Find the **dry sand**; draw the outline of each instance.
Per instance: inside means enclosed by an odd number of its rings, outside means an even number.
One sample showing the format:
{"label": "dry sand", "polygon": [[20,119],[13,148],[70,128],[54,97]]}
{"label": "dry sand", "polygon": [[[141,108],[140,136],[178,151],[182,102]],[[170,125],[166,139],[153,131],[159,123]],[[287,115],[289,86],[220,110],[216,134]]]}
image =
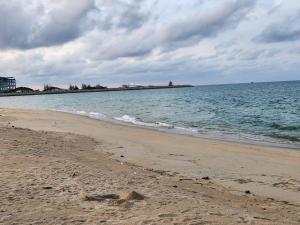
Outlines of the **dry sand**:
{"label": "dry sand", "polygon": [[[165,133],[141,128],[129,127],[58,112],[5,109],[0,109],[0,224],[300,224],[300,152],[295,150],[258,146],[203,139]],[[143,195],[130,194],[133,190]],[[209,176],[209,180],[201,178]]]}

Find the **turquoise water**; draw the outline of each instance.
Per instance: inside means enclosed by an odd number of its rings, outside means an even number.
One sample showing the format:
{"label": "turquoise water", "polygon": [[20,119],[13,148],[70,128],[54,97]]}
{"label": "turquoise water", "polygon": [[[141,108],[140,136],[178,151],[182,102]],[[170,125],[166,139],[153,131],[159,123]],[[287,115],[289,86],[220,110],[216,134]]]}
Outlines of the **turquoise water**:
{"label": "turquoise water", "polygon": [[0,98],[0,107],[43,109],[57,110],[80,114],[99,119],[119,121],[132,124],[199,136],[250,142],[261,142],[273,144],[286,144],[300,147],[300,81],[287,82],[261,83],[222,85],[200,86],[190,88],[113,92],[68,94],[60,95],[25,96]]}

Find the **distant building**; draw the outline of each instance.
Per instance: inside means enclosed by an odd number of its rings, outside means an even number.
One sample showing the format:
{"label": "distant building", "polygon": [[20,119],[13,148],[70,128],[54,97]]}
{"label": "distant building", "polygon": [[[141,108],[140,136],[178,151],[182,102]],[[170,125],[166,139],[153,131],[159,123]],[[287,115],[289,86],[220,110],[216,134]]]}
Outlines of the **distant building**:
{"label": "distant building", "polygon": [[12,90],[14,90],[16,87],[16,79],[12,77],[0,77],[0,92],[6,92]]}
{"label": "distant building", "polygon": [[145,87],[143,85],[135,84],[123,84],[122,87],[125,88],[134,88]]}

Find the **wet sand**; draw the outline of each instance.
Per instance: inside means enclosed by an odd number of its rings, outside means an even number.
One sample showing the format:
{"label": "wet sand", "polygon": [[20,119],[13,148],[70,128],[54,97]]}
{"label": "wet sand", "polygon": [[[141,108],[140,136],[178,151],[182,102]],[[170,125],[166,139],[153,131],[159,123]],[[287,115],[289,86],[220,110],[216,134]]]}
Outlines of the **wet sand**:
{"label": "wet sand", "polygon": [[[0,199],[0,224],[300,224],[300,152],[296,150],[242,144],[196,138],[166,133],[140,128],[129,127],[91,119],[85,117],[56,112],[7,109],[0,109]],[[134,190],[145,197],[135,199],[127,194]]]}

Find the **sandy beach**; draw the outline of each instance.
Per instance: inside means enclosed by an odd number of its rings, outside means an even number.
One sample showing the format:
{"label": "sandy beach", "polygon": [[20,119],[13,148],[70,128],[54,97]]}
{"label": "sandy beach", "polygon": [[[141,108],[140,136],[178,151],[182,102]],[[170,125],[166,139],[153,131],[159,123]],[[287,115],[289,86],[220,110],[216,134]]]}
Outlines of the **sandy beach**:
{"label": "sandy beach", "polygon": [[12,109],[0,109],[0,202],[0,224],[279,224],[300,224],[300,150],[237,143],[191,137],[135,127],[131,127],[60,112]]}

